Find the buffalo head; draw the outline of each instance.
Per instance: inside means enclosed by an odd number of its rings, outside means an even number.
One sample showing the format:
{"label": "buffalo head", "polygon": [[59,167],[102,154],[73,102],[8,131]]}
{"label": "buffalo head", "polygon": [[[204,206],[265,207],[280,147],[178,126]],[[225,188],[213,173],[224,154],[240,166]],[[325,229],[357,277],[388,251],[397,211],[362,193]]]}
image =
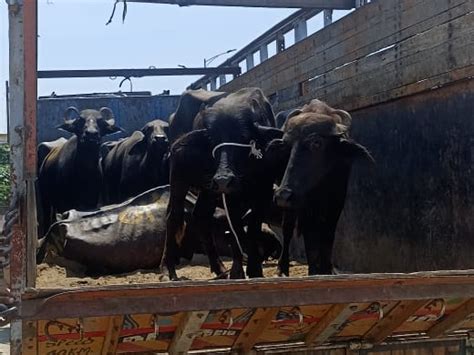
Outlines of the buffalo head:
{"label": "buffalo head", "polygon": [[252,160],[260,158],[258,152],[263,150],[267,143],[274,138],[281,137],[282,133],[277,129],[260,125],[262,121],[258,100],[251,100],[250,104],[239,102],[232,102],[232,96],[222,99],[209,108],[202,108],[197,118],[198,123],[208,137],[211,151],[215,164],[215,172],[212,177],[211,188],[218,193],[232,194],[241,191],[252,168]]}
{"label": "buffalo head", "polygon": [[114,115],[111,109],[107,107],[104,107],[99,110],[89,109],[83,110],[79,112],[76,107],[70,107],[66,109],[64,116],[64,123],[57,128],[67,131],[76,135],[81,143],[99,145],[102,137],[122,130],[121,128],[115,125]]}
{"label": "buffalo head", "polygon": [[135,144],[129,154],[144,154],[147,152],[160,159],[167,153],[169,147],[168,134],[168,123],[160,120],[154,120],[147,123],[141,130],[143,137],[140,141]]}
{"label": "buffalo head", "polygon": [[331,108],[326,103],[314,99],[310,104],[306,105],[301,109],[292,111],[289,115],[285,124],[283,138],[280,142],[280,149],[285,148],[288,161],[281,184],[275,194],[275,200],[280,207],[295,208],[301,207],[327,176],[337,167],[350,167],[354,159],[360,157],[373,161],[372,157],[366,148],[347,137],[351,122],[351,117],[348,112]]}

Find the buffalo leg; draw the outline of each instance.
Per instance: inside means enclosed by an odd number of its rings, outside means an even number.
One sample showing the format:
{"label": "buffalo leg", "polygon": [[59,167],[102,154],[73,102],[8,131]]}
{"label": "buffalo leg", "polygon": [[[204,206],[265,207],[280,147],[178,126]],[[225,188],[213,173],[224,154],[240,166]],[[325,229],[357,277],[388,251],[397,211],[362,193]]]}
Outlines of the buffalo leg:
{"label": "buffalo leg", "polygon": [[315,227],[312,231],[310,230],[303,231],[308,267],[308,275],[325,274],[332,274],[332,252],[334,240],[334,232],[332,232],[323,226],[315,226]]}
{"label": "buffalo leg", "polygon": [[168,276],[170,280],[176,281],[178,278],[176,272],[176,261],[178,254],[178,249],[177,240],[181,238],[184,234],[184,203],[189,187],[185,184],[179,183],[175,183],[170,186],[170,197],[168,206],[167,219],[166,241],[162,259],[162,271],[164,275]]}
{"label": "buffalo leg", "polygon": [[296,217],[294,212],[290,211],[285,211],[283,215],[282,227],[283,237],[284,237],[282,253],[278,263],[277,275],[281,277],[282,276],[289,276],[289,247],[293,234],[296,221]]}
{"label": "buffalo leg", "polygon": [[196,202],[193,212],[193,221],[196,228],[196,232],[199,233],[200,239],[204,245],[209,260],[211,272],[212,272],[219,276],[226,272],[224,265],[219,257],[212,233],[213,214],[216,207],[215,197],[210,193],[206,191],[201,191]]}
{"label": "buffalo leg", "polygon": [[332,258],[332,254],[335,237],[335,232],[328,230],[324,235],[324,237],[319,240],[320,260],[320,274],[327,275],[332,274],[333,269]]}
{"label": "buffalo leg", "polygon": [[262,262],[263,261],[258,252],[257,238],[262,238],[262,220],[254,209],[251,214],[248,225],[247,234],[247,252],[248,256],[247,265],[247,274],[249,278],[263,277]]}

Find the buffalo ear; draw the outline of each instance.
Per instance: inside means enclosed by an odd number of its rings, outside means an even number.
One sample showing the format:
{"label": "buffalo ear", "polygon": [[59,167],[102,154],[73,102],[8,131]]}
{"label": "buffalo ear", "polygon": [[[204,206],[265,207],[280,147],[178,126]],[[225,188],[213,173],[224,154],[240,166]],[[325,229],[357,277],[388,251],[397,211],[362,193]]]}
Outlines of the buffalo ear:
{"label": "buffalo ear", "polygon": [[103,119],[106,124],[101,127],[102,133],[104,135],[106,135],[120,132],[124,132],[124,130],[120,127],[116,125],[115,124],[115,116],[112,110],[108,107],[102,107],[100,110]]}
{"label": "buffalo ear", "polygon": [[375,160],[367,148],[360,144],[354,141],[346,139],[341,139],[339,143],[339,150],[341,154],[345,157],[350,159],[354,159],[358,158],[367,159],[370,163],[375,164]]}
{"label": "buffalo ear", "polygon": [[56,128],[72,133],[76,133],[77,129],[76,123],[79,118],[80,118],[80,114],[77,108],[73,106],[70,106],[65,110],[64,115],[64,123],[60,124]]}

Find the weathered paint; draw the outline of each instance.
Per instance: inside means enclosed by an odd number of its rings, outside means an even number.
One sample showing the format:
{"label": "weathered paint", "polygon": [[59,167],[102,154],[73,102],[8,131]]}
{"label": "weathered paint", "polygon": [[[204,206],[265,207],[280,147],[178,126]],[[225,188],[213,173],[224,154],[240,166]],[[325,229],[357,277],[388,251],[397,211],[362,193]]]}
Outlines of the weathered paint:
{"label": "weathered paint", "polygon": [[75,96],[62,98],[41,98],[38,100],[37,141],[39,142],[55,140],[60,137],[68,138],[70,134],[54,128],[63,122],[64,110],[70,106],[75,106],[80,110],[88,108],[92,108],[99,109],[104,106],[110,107],[115,115],[116,124],[123,128],[125,132],[110,136],[107,140],[113,140],[130,135],[133,131],[141,128],[147,122],[158,118],[167,121],[170,114],[174,111],[178,104],[179,96],[170,95],[170,96],[128,96],[98,95],[94,97]]}
{"label": "weathered paint", "polygon": [[474,80],[470,79],[461,83],[429,92],[353,112],[352,136],[371,151],[377,163],[371,170],[359,164],[355,166],[349,185],[348,197],[338,229],[334,258],[336,265],[342,270],[357,272],[408,272],[417,270],[462,269],[473,268],[474,232],[474,123],[472,114],[474,110]]}

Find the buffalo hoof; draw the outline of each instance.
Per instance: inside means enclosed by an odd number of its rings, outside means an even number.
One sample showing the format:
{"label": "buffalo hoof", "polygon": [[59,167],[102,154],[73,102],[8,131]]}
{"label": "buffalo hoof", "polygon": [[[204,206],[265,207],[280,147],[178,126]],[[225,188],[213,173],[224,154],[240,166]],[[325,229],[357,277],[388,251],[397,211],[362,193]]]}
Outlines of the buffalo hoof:
{"label": "buffalo hoof", "polygon": [[289,271],[285,272],[279,269],[277,269],[277,271],[275,275],[277,277],[289,277],[289,272],[287,272]]}
{"label": "buffalo hoof", "polygon": [[162,274],[160,277],[160,282],[175,281],[179,281],[179,279],[176,273],[176,271],[172,271],[165,267],[163,267],[162,270]]}
{"label": "buffalo hoof", "polygon": [[263,272],[262,268],[257,266],[249,269],[249,267],[247,267],[247,274],[249,278],[263,278]]}
{"label": "buffalo hoof", "polygon": [[218,277],[216,278],[220,278],[221,275],[228,274],[228,270],[227,270],[222,262],[222,261],[219,260],[219,262],[211,268],[211,272],[215,274]]}
{"label": "buffalo hoof", "polygon": [[230,271],[230,279],[246,279],[245,274],[242,266],[235,266],[233,265]]}
{"label": "buffalo hoof", "polygon": [[288,268],[279,266],[277,267],[276,276],[279,277],[289,277],[289,266]]}
{"label": "buffalo hoof", "polygon": [[226,270],[226,271],[221,273],[212,279],[213,280],[229,279],[230,275],[230,270]]}

